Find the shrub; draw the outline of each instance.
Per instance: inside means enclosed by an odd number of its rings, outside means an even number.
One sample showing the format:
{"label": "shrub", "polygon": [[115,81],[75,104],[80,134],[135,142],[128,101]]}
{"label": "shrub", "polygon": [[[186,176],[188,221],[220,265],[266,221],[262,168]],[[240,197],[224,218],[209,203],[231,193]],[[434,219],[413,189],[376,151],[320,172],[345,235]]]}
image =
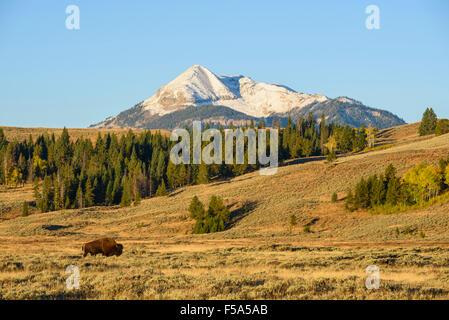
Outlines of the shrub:
{"label": "shrub", "polygon": [[297,220],[295,215],[291,215],[290,218],[290,232],[292,232],[292,230],[297,224]]}
{"label": "shrub", "polygon": [[348,193],[348,194],[345,201],[345,209],[350,212],[352,212],[356,210],[354,206],[354,197],[352,192],[351,189]]}
{"label": "shrub", "polygon": [[29,210],[28,203],[29,202],[25,201],[23,202],[22,215],[23,216],[25,217],[29,215]]}
{"label": "shrub", "polygon": [[331,201],[334,203],[338,201],[338,197],[337,193],[334,192],[332,195]]}
{"label": "shrub", "polygon": [[409,235],[413,234],[414,230],[411,230],[413,229],[409,226],[407,226],[404,230],[404,234]]}
{"label": "shrub", "polygon": [[337,160],[337,157],[335,152],[329,152],[327,155],[327,160],[330,164],[331,163]]}

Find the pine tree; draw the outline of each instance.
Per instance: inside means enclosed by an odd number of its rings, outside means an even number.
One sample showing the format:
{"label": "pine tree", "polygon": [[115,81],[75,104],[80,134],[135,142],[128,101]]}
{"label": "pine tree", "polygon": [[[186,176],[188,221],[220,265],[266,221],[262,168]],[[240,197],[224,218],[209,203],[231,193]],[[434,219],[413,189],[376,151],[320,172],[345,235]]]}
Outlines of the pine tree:
{"label": "pine tree", "polygon": [[43,184],[42,194],[41,203],[41,211],[42,213],[50,211],[52,211],[54,207],[53,197],[52,182],[51,177],[49,176],[45,176]]}
{"label": "pine tree", "polygon": [[445,182],[446,186],[449,186],[449,163],[447,167],[446,166],[445,175]]}
{"label": "pine tree", "polygon": [[112,194],[113,186],[113,181],[111,180],[109,180],[108,184],[106,189],[105,200],[106,205],[110,205],[112,204],[114,199]]}
{"label": "pine tree", "polygon": [[41,195],[40,193],[39,182],[37,176],[34,180],[33,187],[33,195],[36,201],[38,201],[39,200]]}
{"label": "pine tree", "polygon": [[84,208],[84,202],[83,191],[81,181],[78,185],[78,188],[76,194],[76,202],[77,208]]}
{"label": "pine tree", "polygon": [[200,220],[204,218],[205,212],[204,206],[201,202],[197,196],[194,196],[189,206],[189,209],[190,217],[195,220]]}
{"label": "pine tree", "polygon": [[343,130],[343,131],[340,143],[340,149],[345,152],[349,152],[353,150],[353,140],[354,132],[350,127],[349,125],[346,125]]}
{"label": "pine tree", "polygon": [[345,201],[345,208],[346,210],[351,212],[355,210],[354,205],[354,198],[352,190],[351,189],[348,193],[348,194]]}
{"label": "pine tree", "polygon": [[390,179],[388,185],[386,195],[386,203],[393,206],[397,205],[400,199],[401,194],[401,190],[400,187],[401,187],[399,179],[395,177],[395,178]]}
{"label": "pine tree", "polygon": [[137,190],[137,191],[134,198],[134,206],[136,206],[140,205],[141,201],[141,198],[139,190]]}
{"label": "pine tree", "polygon": [[207,223],[209,226],[209,232],[216,232],[223,231],[230,218],[229,213],[229,209],[223,204],[223,200],[218,196],[212,196],[209,205],[207,212]]}
{"label": "pine tree", "polygon": [[111,194],[112,202],[112,204],[116,204],[120,203],[122,196],[122,186],[120,182],[120,176],[116,176],[113,186]]}
{"label": "pine tree", "polygon": [[84,205],[85,207],[89,207],[94,205],[94,200],[95,196],[93,192],[93,188],[91,184],[89,177],[86,182],[85,190],[84,195]]}
{"label": "pine tree", "polygon": [[435,130],[435,133],[437,136],[442,135],[448,133],[449,133],[449,120],[447,119],[443,119],[439,120]]}
{"label": "pine tree", "polygon": [[386,191],[384,181],[384,177],[382,176],[378,179],[376,175],[375,177],[375,181],[373,182],[371,196],[371,205],[374,206],[378,206],[383,205],[385,201]]}
{"label": "pine tree", "polygon": [[419,128],[419,135],[422,136],[433,134],[435,133],[435,130],[437,126],[437,117],[433,109],[431,108],[427,108],[423,115],[421,124]]}
{"label": "pine tree", "polygon": [[331,200],[332,203],[334,203],[338,201],[338,197],[337,193],[334,192],[332,195]]}
{"label": "pine tree", "polygon": [[362,126],[359,131],[355,139],[353,146],[354,151],[356,151],[356,152],[364,150],[367,146],[367,135],[365,126]]}
{"label": "pine tree", "polygon": [[199,170],[197,180],[197,184],[205,184],[209,183],[209,176],[208,169],[205,163],[203,161],[199,166]]}
{"label": "pine tree", "polygon": [[55,155],[57,167],[61,167],[66,163],[69,161],[71,155],[70,144],[70,139],[68,131],[65,126],[64,128],[61,135],[57,141],[56,140],[55,149],[56,153]]}
{"label": "pine tree", "polygon": [[164,196],[168,195],[168,194],[165,184],[164,180],[162,180],[160,185],[159,185],[157,190],[156,192],[156,196]]}
{"label": "pine tree", "polygon": [[366,180],[362,178],[361,180],[356,187],[354,198],[354,202],[355,206],[356,209],[361,208],[369,208],[370,206],[370,192],[368,184]]}
{"label": "pine tree", "polygon": [[297,220],[295,215],[291,215],[290,217],[289,228],[290,233],[291,233],[293,229],[297,224]]}
{"label": "pine tree", "polygon": [[54,183],[54,204],[55,210],[59,210],[63,208],[63,203],[60,190],[61,190],[60,185],[57,178],[55,178],[53,179]]}
{"label": "pine tree", "polygon": [[396,178],[397,173],[397,169],[395,168],[393,164],[389,164],[386,169],[384,174],[386,185],[392,180]]}
{"label": "pine tree", "polygon": [[326,118],[324,113],[323,112],[321,116],[320,127],[320,145],[321,153],[323,154],[325,153],[326,145],[328,141],[329,135],[329,129],[327,125],[326,124]]}
{"label": "pine tree", "polygon": [[25,201],[23,202],[22,215],[24,217],[25,217],[29,215],[28,203],[29,202]]}
{"label": "pine tree", "polygon": [[125,177],[123,180],[123,184],[122,189],[123,190],[121,199],[120,204],[123,207],[130,206],[133,199],[132,198],[132,185],[131,181],[129,177]]}
{"label": "pine tree", "polygon": [[176,167],[178,167],[171,161],[169,161],[167,166],[166,173],[167,181],[169,188],[173,189],[178,186],[178,179]]}

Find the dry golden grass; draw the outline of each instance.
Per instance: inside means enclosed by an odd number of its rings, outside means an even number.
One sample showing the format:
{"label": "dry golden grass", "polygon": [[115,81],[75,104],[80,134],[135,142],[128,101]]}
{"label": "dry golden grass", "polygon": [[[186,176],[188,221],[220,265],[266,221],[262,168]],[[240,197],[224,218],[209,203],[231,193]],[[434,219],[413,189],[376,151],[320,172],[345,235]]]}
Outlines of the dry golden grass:
{"label": "dry golden grass", "polygon": [[[227,181],[219,181],[206,185],[185,187],[166,197],[144,199],[138,207],[98,207],[41,214],[35,212],[26,218],[4,211],[5,220],[0,223],[0,297],[10,299],[270,299],[449,299],[449,203],[441,203],[425,209],[389,215],[375,215],[364,212],[346,213],[341,200],[336,203],[331,202],[332,193],[337,192],[340,199],[364,176],[382,172],[390,162],[402,172],[423,161],[436,164],[440,157],[449,157],[449,136],[421,138],[411,132],[402,133],[398,128],[380,135],[396,145],[388,149],[346,156],[331,165],[319,159],[302,160],[280,168],[275,176],[262,176],[255,172]],[[234,217],[233,226],[228,231],[207,235],[191,235],[194,222],[188,217],[187,206],[195,194],[206,204],[211,195],[222,195]],[[81,257],[81,247],[84,242],[105,236],[115,238],[124,245],[124,254],[119,257]],[[24,199],[32,199],[30,185],[22,189],[0,192],[0,204],[8,202],[8,207],[20,206]],[[65,290],[65,268],[73,263],[81,270],[81,289],[74,291]],[[365,268],[374,264],[381,269],[381,288],[370,292],[365,287]],[[288,230],[289,216],[296,214],[298,224],[290,234]],[[243,202],[249,202],[251,210],[244,216],[239,215]],[[403,230],[408,227],[416,231],[411,234],[396,233],[396,228]],[[303,227],[312,221],[311,233],[303,233]],[[48,226],[59,226],[57,230],[50,231]],[[418,236],[423,230],[425,238]]]}

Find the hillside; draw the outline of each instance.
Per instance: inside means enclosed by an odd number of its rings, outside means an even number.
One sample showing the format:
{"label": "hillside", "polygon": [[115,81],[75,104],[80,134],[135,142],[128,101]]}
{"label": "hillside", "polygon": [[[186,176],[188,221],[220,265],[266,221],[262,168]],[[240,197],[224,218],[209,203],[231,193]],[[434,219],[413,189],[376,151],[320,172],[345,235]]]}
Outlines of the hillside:
{"label": "hillside", "polygon": [[[72,264],[80,265],[86,286],[79,294],[81,298],[187,298],[202,299],[225,298],[264,298],[279,299],[322,298],[392,298],[405,299],[438,298],[447,299],[449,295],[448,266],[449,244],[449,203],[444,203],[425,209],[390,215],[373,215],[366,212],[346,213],[342,200],[331,204],[330,195],[337,191],[340,200],[364,176],[382,172],[389,163],[393,163],[401,173],[421,162],[435,163],[449,155],[449,135],[420,138],[416,132],[417,124],[380,131],[379,142],[394,146],[381,150],[345,156],[330,166],[320,158],[300,159],[280,168],[275,176],[260,176],[257,171],[226,181],[220,181],[205,185],[184,187],[167,197],[146,199],[137,207],[97,207],[78,210],[69,210],[19,217],[10,214],[0,225],[0,270],[4,271],[0,293],[4,297],[28,297],[71,298],[73,294],[62,289],[65,265]],[[188,216],[187,206],[195,194],[206,204],[211,195],[221,195],[231,210],[233,225],[228,231],[207,235],[191,235],[193,222]],[[116,258],[89,257],[82,260],[80,253],[82,243],[104,235],[116,238],[125,246],[125,255]],[[365,268],[373,263],[382,269],[381,291],[367,292],[364,288]],[[0,195],[1,203],[33,199],[31,187],[23,189],[2,191]],[[291,234],[288,230],[288,220],[293,213],[299,221]],[[247,203],[251,211],[242,215],[242,204]],[[312,233],[303,233],[303,227],[310,222]],[[413,231],[410,235],[401,232],[408,227]],[[10,288],[13,282],[26,281]],[[418,236],[421,231],[425,233],[425,239]]]}

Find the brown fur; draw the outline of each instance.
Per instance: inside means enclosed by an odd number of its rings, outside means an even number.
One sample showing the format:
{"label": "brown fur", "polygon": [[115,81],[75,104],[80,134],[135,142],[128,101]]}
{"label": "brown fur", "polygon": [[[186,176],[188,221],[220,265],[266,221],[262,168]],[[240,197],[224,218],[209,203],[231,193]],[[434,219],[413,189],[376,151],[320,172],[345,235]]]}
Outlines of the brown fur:
{"label": "brown fur", "polygon": [[107,257],[115,255],[120,256],[123,250],[123,244],[117,244],[114,239],[108,238],[101,238],[103,239],[98,239],[87,243],[83,245],[83,257],[86,257],[90,253],[91,255],[102,254]]}

